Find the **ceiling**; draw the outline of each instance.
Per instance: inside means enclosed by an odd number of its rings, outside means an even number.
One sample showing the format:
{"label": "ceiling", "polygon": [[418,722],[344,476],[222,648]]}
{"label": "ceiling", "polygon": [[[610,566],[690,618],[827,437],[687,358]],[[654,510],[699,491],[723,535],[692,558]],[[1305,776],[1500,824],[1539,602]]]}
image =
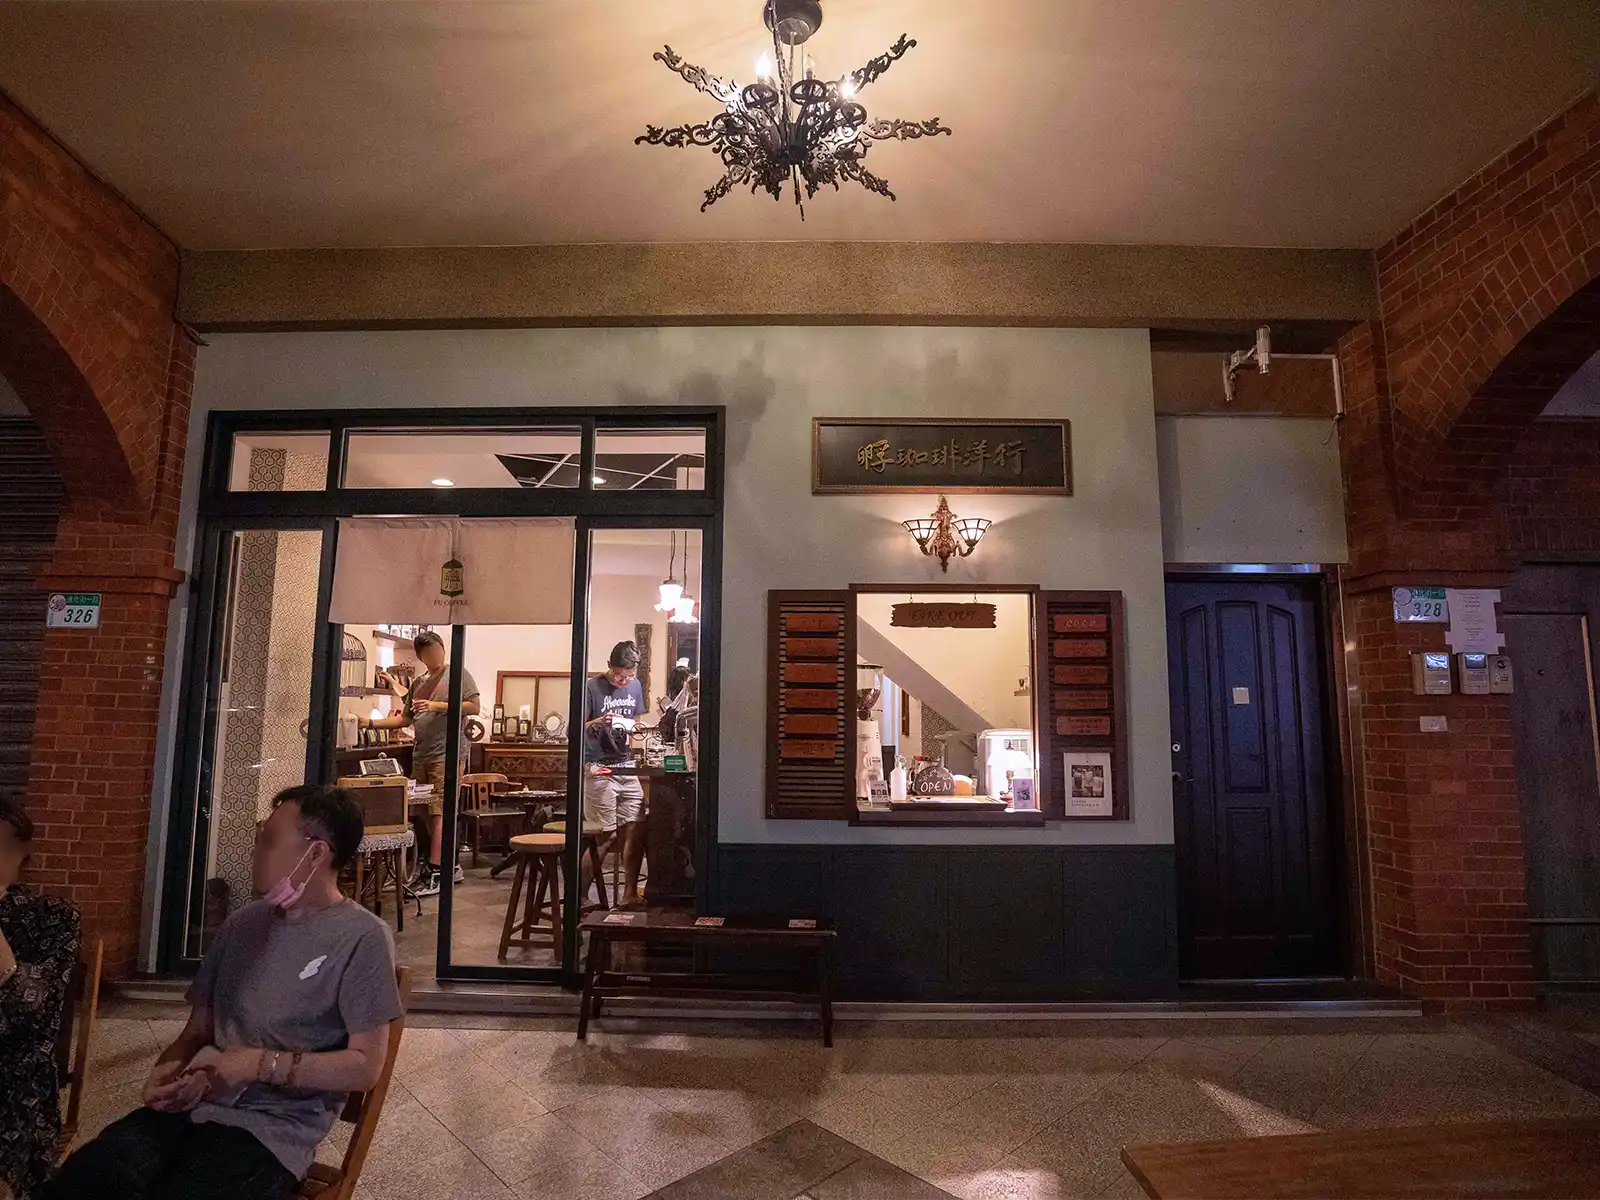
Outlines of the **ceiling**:
{"label": "ceiling", "polygon": [[186,248],[476,245],[721,239],[998,240],[1344,247],[1373,247],[1585,90],[1600,76],[1600,4],[1581,0],[826,0],[826,22],[810,44],[821,75],[843,74],[909,32],[920,44],[862,95],[872,116],[941,117],[954,137],[875,147],[869,164],[897,190],[898,204],[853,189],[817,197],[802,225],[791,204],[737,192],[701,215],[700,194],[720,173],[710,151],[634,146],[645,126],[707,119],[715,106],[649,56],[664,43],[714,73],[745,79],[762,44],[759,0],[471,0],[240,2],[205,0],[10,0],[0,6],[0,85]]}

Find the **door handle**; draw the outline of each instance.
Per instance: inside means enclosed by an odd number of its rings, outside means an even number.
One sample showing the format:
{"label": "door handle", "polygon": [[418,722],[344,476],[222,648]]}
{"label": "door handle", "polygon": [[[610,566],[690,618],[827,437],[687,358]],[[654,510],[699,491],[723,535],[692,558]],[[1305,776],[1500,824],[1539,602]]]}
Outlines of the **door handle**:
{"label": "door handle", "polygon": [[1172,781],[1176,784],[1186,784],[1194,782],[1192,777],[1185,777],[1179,772],[1172,772]]}

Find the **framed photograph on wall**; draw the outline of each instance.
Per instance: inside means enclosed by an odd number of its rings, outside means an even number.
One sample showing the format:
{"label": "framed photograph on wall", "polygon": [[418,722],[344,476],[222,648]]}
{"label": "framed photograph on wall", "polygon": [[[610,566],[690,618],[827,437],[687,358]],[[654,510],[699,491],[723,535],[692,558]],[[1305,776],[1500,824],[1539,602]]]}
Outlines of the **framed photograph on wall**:
{"label": "framed photograph on wall", "polygon": [[1065,785],[1065,810],[1067,816],[1090,816],[1109,817],[1113,815],[1113,790],[1112,757],[1109,751],[1068,751],[1063,754]]}

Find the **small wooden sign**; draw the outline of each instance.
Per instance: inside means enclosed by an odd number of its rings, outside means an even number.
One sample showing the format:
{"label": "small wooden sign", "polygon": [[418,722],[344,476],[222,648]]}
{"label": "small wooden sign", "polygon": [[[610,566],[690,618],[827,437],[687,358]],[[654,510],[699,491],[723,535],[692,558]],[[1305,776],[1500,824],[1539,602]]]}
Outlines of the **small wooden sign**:
{"label": "small wooden sign", "polygon": [[785,739],[781,742],[781,757],[785,759],[832,760],[836,755],[839,744],[836,740],[819,740]]}
{"label": "small wooden sign", "polygon": [[992,629],[996,627],[996,605],[986,603],[939,603],[907,602],[894,604],[891,610],[891,626],[905,628]]}
{"label": "small wooden sign", "polygon": [[784,665],[784,682],[788,684],[814,684],[833,685],[837,683],[839,669],[835,663],[827,662],[791,662]]}
{"label": "small wooden sign", "polygon": [[837,736],[839,732],[839,720],[836,714],[791,713],[783,714],[783,732],[786,736],[801,735],[820,735]]}
{"label": "small wooden sign", "polygon": [[1053,619],[1053,632],[1060,634],[1089,633],[1105,633],[1108,628],[1108,616],[1102,613],[1068,613],[1056,615]]}
{"label": "small wooden sign", "polygon": [[1111,716],[1079,716],[1060,716],[1056,718],[1055,727],[1057,735],[1073,737],[1110,737],[1112,725]]}
{"label": "small wooden sign", "polygon": [[787,710],[812,710],[830,711],[840,709],[840,696],[836,690],[790,688],[784,691],[784,705]]}
{"label": "small wooden sign", "polygon": [[1103,665],[1064,665],[1056,664],[1051,669],[1052,684],[1070,686],[1102,686],[1110,683],[1110,667]]}
{"label": "small wooden sign", "polygon": [[1109,690],[1073,690],[1054,693],[1055,707],[1065,711],[1103,711],[1109,709],[1111,697]]}
{"label": "small wooden sign", "polygon": [[789,613],[785,619],[786,632],[793,634],[800,633],[836,633],[840,628],[840,619],[836,614],[818,613]]}
{"label": "small wooden sign", "polygon": [[834,637],[788,637],[784,647],[786,657],[790,659],[820,659],[837,660],[839,648],[838,639]]}
{"label": "small wooden sign", "polygon": [[1055,639],[1052,649],[1054,657],[1066,659],[1087,658],[1107,658],[1107,643],[1105,639],[1080,638]]}

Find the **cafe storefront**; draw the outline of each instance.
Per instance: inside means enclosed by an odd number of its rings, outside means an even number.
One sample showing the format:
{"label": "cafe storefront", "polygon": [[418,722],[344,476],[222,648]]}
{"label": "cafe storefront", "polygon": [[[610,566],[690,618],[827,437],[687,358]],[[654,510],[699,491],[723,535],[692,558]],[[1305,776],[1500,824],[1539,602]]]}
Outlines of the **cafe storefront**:
{"label": "cafe storefront", "polygon": [[[200,353],[184,532],[192,541],[194,590],[178,607],[169,672],[169,792],[151,870],[165,885],[152,932],[152,966],[182,973],[241,894],[238,861],[265,800],[290,782],[382,777],[379,758],[398,764],[408,876],[437,837],[440,890],[420,897],[402,888],[401,952],[443,980],[571,981],[581,953],[575,914],[603,904],[676,905],[701,913],[830,916],[838,925],[840,998],[991,1003],[1173,996],[1179,981],[1180,920],[1167,610],[1175,468],[1154,413],[1148,336],[1143,331],[789,327],[220,334]],[[601,763],[583,731],[586,688],[620,641],[636,646],[644,711],[621,759]],[[444,645],[449,719],[437,797],[425,789],[412,731],[389,720],[427,668],[414,646],[430,630]],[[506,850],[511,834],[532,829],[560,834],[562,922],[541,902],[537,945],[505,944],[504,928],[529,913]],[[586,828],[578,804],[599,765],[638,779],[645,801],[638,834]],[[1336,562],[1279,544],[1234,546],[1235,563]],[[386,875],[368,892],[398,926]],[[694,739],[658,731],[669,705]],[[1327,651],[1319,629],[1305,652]]]}

